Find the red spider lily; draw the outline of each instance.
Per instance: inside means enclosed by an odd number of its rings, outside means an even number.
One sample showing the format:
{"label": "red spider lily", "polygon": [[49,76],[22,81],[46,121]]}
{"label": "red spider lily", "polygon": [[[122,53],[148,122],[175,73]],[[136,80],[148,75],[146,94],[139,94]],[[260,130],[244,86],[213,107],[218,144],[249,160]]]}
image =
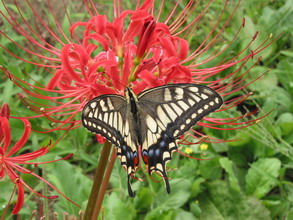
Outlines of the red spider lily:
{"label": "red spider lily", "polygon": [[[30,135],[31,129],[31,125],[27,119],[21,119],[24,125],[24,131],[21,138],[13,145],[15,146],[10,146],[11,142],[11,134],[9,122],[9,108],[7,104],[3,104],[0,110],[0,179],[2,179],[7,175],[11,181],[17,189],[18,193],[17,201],[12,211],[12,214],[17,214],[21,209],[24,203],[24,198],[25,194],[24,189],[25,187],[37,195],[49,199],[58,198],[58,196],[45,196],[41,194],[33,189],[23,181],[18,173],[31,174],[51,187],[59,193],[68,200],[75,204],[75,203],[68,198],[54,186],[46,180],[40,176],[22,166],[26,164],[34,165],[36,168],[40,164],[50,163],[58,161],[58,160],[51,161],[45,162],[27,162],[35,159],[40,157],[46,154],[55,144],[50,146],[42,147],[35,151],[27,153],[16,155],[15,154],[21,150],[26,143]],[[59,160],[67,160],[73,155],[71,154],[66,157]]]}
{"label": "red spider lily", "polygon": [[[218,62],[219,58],[227,53],[241,31],[245,26],[245,20],[239,25],[239,29],[231,40],[226,42],[222,40],[223,34],[238,6],[239,2],[222,26],[219,26],[228,4],[226,0],[218,19],[204,40],[197,48],[190,50],[188,40],[194,36],[199,28],[200,22],[211,4],[212,0],[208,1],[201,12],[196,13],[196,9],[199,5],[199,1],[190,0],[183,9],[177,2],[167,18],[161,17],[164,6],[164,1],[145,0],[141,5],[137,5],[135,10],[129,10],[121,11],[121,1],[114,1],[114,19],[110,21],[98,12],[92,0],[84,1],[86,11],[92,17],[88,20],[76,22],[70,28],[71,37],[65,34],[49,0],[48,7],[55,22],[55,28],[48,25],[27,0],[28,7],[34,15],[36,26],[26,19],[17,3],[15,5],[19,12],[19,19],[16,19],[12,11],[3,2],[6,12],[1,14],[17,33],[21,34],[26,40],[23,46],[1,31],[2,35],[27,53],[28,59],[21,57],[8,50],[4,45],[0,46],[12,55],[47,71],[52,77],[47,85],[42,85],[35,81],[30,82],[21,79],[14,74],[2,67],[3,72],[17,85],[23,89],[29,97],[20,96],[30,109],[38,113],[37,117],[44,116],[56,123],[60,123],[55,129],[68,129],[65,124],[74,123],[74,117],[90,99],[102,94],[116,93],[123,94],[126,87],[132,87],[134,92],[138,93],[148,88],[171,83],[195,83],[204,84],[214,89],[224,98],[236,93],[258,79],[249,75],[249,70],[259,62],[260,58],[250,65],[248,61],[253,59],[276,39],[267,38],[261,45],[257,45],[253,51],[247,52],[257,37],[258,33],[254,35],[241,52],[234,56],[230,54]],[[241,122],[237,121],[249,115],[248,114],[235,118],[215,118],[205,117],[204,121],[198,123],[198,125],[219,130],[224,125],[233,125],[233,129],[241,128],[254,124],[256,120]],[[247,99],[250,94],[227,100],[219,111],[224,111],[236,106]],[[45,105],[31,98],[50,100],[51,104]],[[204,137],[201,133],[194,131],[197,136]],[[47,31],[47,38],[43,37],[43,31]],[[50,36],[51,41],[45,40]],[[223,141],[215,139],[214,142]],[[233,71],[231,67],[237,67]],[[247,79],[252,79],[248,83]],[[49,95],[44,95],[46,91]]]}

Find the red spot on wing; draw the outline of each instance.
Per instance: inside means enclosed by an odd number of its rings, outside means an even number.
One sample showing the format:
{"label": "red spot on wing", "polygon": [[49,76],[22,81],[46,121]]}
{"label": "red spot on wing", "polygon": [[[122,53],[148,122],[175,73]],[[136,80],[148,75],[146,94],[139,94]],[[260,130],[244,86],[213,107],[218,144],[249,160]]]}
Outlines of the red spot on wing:
{"label": "red spot on wing", "polygon": [[133,160],[134,166],[135,167],[137,167],[139,162],[139,160],[137,156],[135,156]]}
{"label": "red spot on wing", "polygon": [[148,156],[146,155],[144,155],[143,158],[144,163],[147,165],[148,163]]}

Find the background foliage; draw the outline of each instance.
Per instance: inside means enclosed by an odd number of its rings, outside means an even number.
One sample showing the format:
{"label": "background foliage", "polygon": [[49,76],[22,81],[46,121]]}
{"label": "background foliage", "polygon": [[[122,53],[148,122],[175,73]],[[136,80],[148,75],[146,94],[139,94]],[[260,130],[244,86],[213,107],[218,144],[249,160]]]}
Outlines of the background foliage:
{"label": "background foliage", "polygon": [[[216,130],[204,129],[205,133],[212,137],[238,141],[233,142],[209,144],[207,150],[193,144],[191,156],[212,159],[199,161],[175,154],[169,166],[170,183],[172,191],[170,195],[166,194],[163,182],[155,182],[144,172],[140,171],[137,176],[144,181],[134,181],[133,187],[137,194],[134,199],[127,196],[126,174],[117,160],[111,177],[109,189],[104,201],[102,214],[107,219],[139,219],[156,220],[183,219],[187,220],[204,219],[293,219],[293,114],[293,49],[293,0],[249,0],[241,2],[240,6],[222,37],[227,40],[232,39],[241,23],[242,17],[246,17],[246,26],[231,49],[231,53],[237,54],[256,32],[260,32],[256,45],[260,44],[268,35],[283,33],[280,39],[263,52],[261,62],[250,71],[253,76],[259,75],[269,68],[270,72],[247,88],[247,92],[253,91],[253,96],[242,105],[229,112],[229,116],[238,116],[247,110],[260,109],[258,113],[251,117],[258,117],[274,110],[259,123],[241,130]],[[101,146],[95,142],[94,136],[82,128],[71,131],[49,154],[43,157],[41,161],[52,160],[74,152],[74,156],[71,160],[40,166],[39,172],[47,179],[84,209],[87,201]],[[53,212],[78,216],[79,210],[63,198],[55,200],[42,200],[27,192],[25,208],[19,213],[26,220],[39,205],[45,207],[45,215],[50,216]],[[49,76],[45,76],[43,70],[14,58],[0,49],[0,64],[19,76],[25,78],[24,72],[42,84],[48,82]],[[0,103],[9,102],[13,116],[33,115],[17,98],[17,93],[22,92],[1,74]],[[216,20],[223,5],[223,1],[215,0],[201,22],[195,35],[190,41],[190,48],[195,49],[202,41]],[[57,140],[64,132],[45,133],[33,133],[24,151],[35,150],[53,140]],[[0,216],[14,187],[8,179],[0,180]],[[70,2],[66,6],[71,18],[75,20],[88,19],[89,16],[79,11],[80,3]],[[23,177],[30,185],[46,194],[56,194],[28,174]],[[13,32],[7,22],[2,21],[0,29],[17,42],[22,42],[22,37]],[[25,57],[26,53],[1,36],[0,43],[18,55]],[[111,3],[99,1],[99,13],[112,17]],[[15,141],[22,134],[22,123],[11,119]],[[34,128],[48,126],[49,122],[43,119],[30,120]],[[39,9],[43,14],[45,19],[54,27],[54,21],[45,7]],[[59,11],[63,30],[69,30],[69,21],[62,17],[62,11]],[[232,0],[224,16],[228,17],[236,4]],[[174,3],[166,1],[166,15]],[[124,1],[125,6],[131,8],[131,1]],[[11,3],[9,7],[17,11]],[[5,11],[1,2],[0,9]]]}

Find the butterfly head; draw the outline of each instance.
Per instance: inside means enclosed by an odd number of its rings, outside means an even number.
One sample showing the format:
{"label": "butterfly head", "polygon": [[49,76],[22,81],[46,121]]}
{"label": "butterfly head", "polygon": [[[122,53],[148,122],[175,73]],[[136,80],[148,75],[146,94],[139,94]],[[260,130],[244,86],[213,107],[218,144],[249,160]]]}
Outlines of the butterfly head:
{"label": "butterfly head", "polygon": [[131,112],[135,115],[136,115],[137,111],[137,104],[136,104],[138,101],[137,97],[130,88],[126,88],[125,93],[126,98],[127,102],[130,107]]}
{"label": "butterfly head", "polygon": [[137,97],[132,90],[132,89],[127,87],[125,91],[125,96],[128,102],[133,102],[131,101],[136,102],[137,102]]}

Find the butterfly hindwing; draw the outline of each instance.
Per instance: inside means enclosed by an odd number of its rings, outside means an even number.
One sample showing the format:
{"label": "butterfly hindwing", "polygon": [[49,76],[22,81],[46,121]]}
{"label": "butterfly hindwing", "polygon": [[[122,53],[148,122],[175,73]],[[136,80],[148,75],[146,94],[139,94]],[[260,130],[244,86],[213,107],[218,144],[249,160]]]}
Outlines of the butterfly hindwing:
{"label": "butterfly hindwing", "polygon": [[137,145],[138,147],[137,132],[137,128],[134,122],[133,116],[130,112],[129,107],[126,100],[123,96],[117,95],[103,95],[94,99],[87,103],[83,110],[82,115],[82,124],[89,130],[104,137],[117,147],[117,156],[121,159],[121,164],[126,170],[128,174],[128,184],[129,194],[133,195],[130,185],[130,177],[136,170],[139,162],[138,160]]}
{"label": "butterfly hindwing", "polygon": [[128,191],[130,196],[134,196],[130,183],[130,176],[136,172],[139,162],[138,151],[148,167],[148,173],[157,172],[163,176],[166,186],[167,192],[171,192],[166,172],[166,164],[172,157],[172,152],[177,150],[177,142],[180,136],[181,136],[205,116],[219,108],[223,102],[219,94],[209,87],[193,84],[171,84],[150,89],[143,92],[136,96],[130,88],[126,90],[126,98],[119,95],[102,95],[95,98],[85,105],[82,114],[82,124],[89,130],[104,137],[117,147],[117,156],[121,159],[121,164],[126,170],[128,174]]}
{"label": "butterfly hindwing", "polygon": [[171,159],[171,153],[177,149],[176,140],[193,126],[201,119],[208,114],[219,108],[223,102],[220,96],[213,90],[205,86],[190,84],[173,84],[157,87],[144,91],[138,95],[138,113],[140,116],[140,127],[142,154],[143,161],[148,165],[149,173],[156,172],[160,173],[164,178],[166,185],[167,191],[170,191],[165,168],[167,162]]}

